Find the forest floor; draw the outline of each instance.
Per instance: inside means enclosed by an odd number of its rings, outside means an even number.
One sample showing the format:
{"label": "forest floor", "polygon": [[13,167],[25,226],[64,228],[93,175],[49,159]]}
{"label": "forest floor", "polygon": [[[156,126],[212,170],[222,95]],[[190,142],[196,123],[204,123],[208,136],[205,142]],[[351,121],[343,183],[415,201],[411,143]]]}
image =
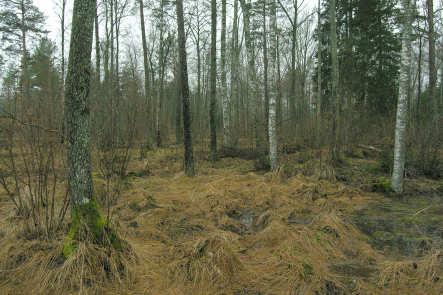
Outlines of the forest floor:
{"label": "forest floor", "polygon": [[[405,192],[401,198],[389,192],[384,182],[388,176],[378,169],[378,159],[362,150],[347,158],[342,168],[333,170],[320,160],[322,152],[300,151],[282,156],[283,168],[275,173],[258,171],[254,160],[224,157],[214,164],[203,159],[203,153],[198,154],[198,175],[191,179],[182,174],[182,149],[173,147],[150,152],[145,159],[133,159],[130,163],[123,193],[112,207],[112,217],[122,237],[130,243],[137,258],[131,269],[130,282],[114,282],[94,288],[85,287],[65,293],[118,294],[196,294],[257,295],[302,294],[443,294],[443,181],[422,178],[407,179]],[[28,240],[11,229],[11,205],[1,197],[0,246],[0,294],[34,294],[35,279],[32,275],[24,281],[13,280],[14,271],[31,259],[31,255],[43,255],[51,249],[50,242]],[[97,172],[94,177],[97,194],[104,190],[105,184]]]}

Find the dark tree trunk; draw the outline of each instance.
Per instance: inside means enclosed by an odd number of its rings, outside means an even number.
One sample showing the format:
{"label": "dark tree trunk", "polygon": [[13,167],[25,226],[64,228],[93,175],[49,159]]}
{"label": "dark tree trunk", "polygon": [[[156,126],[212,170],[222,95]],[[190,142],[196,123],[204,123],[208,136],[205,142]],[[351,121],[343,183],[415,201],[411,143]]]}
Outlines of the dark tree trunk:
{"label": "dark tree trunk", "polygon": [[178,29],[179,71],[179,78],[181,91],[183,115],[184,146],[184,165],[186,176],[194,176],[195,174],[193,154],[193,148],[191,126],[192,123],[191,116],[189,92],[188,77],[187,65],[186,46],[186,40],[184,27],[183,4],[183,0],[176,0],[176,8]]}
{"label": "dark tree trunk", "polygon": [[[150,85],[149,68],[148,49],[147,44],[145,24],[144,15],[144,11],[143,0],[139,0],[140,20],[141,31],[142,37],[143,59],[144,71],[144,91],[145,99],[147,107],[147,114],[149,117],[152,113],[151,112],[152,106],[150,98]],[[152,116],[150,119],[152,120]]]}
{"label": "dark tree trunk", "polygon": [[95,242],[103,241],[103,237],[105,225],[93,195],[93,186],[91,170],[90,131],[90,122],[89,97],[91,74],[91,58],[96,0],[76,0],[74,4],[68,70],[66,81],[65,99],[65,110],[67,126],[68,156],[68,193],[72,210],[72,218],[71,227],[63,251],[65,257],[70,256],[75,249],[75,240],[85,239],[87,235],[80,234],[81,227],[86,226]]}

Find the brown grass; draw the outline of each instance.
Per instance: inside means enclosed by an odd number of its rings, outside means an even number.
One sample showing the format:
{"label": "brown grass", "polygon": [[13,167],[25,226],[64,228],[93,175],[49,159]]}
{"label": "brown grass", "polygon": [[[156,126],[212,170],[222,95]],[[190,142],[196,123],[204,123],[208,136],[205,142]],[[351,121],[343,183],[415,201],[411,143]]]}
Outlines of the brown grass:
{"label": "brown grass", "polygon": [[[323,173],[309,163],[305,165],[309,176],[303,176],[302,170],[287,167],[275,173],[255,173],[253,161],[225,158],[214,164],[204,161],[198,162],[198,176],[190,179],[182,173],[181,149],[171,148],[148,153],[147,160],[133,160],[129,166],[129,174],[137,175],[129,179],[128,187],[112,210],[112,218],[120,221],[120,234],[131,245],[137,260],[127,258],[132,256],[106,252],[89,244],[82,244],[77,254],[64,263],[58,263],[60,242],[26,241],[17,237],[17,230],[10,229],[11,217],[1,219],[0,227],[5,237],[0,243],[0,293],[5,294],[35,294],[68,294],[73,293],[96,294],[174,294],[178,295],[199,294],[241,295],[260,294],[442,294],[441,276],[442,260],[439,251],[415,260],[389,257],[371,247],[367,238],[349,220],[349,214],[381,200],[381,196],[335,182],[331,171]],[[9,204],[5,201],[0,204],[2,214]]]}

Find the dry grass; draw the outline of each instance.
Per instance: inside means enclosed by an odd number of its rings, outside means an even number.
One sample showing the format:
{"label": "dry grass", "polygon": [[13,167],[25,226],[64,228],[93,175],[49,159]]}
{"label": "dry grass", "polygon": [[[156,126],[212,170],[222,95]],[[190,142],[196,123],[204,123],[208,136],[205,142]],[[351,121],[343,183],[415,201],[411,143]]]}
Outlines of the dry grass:
{"label": "dry grass", "polygon": [[[82,292],[86,294],[172,294],[177,295],[200,294],[252,295],[303,294],[442,294],[441,276],[442,260],[439,251],[413,261],[385,256],[371,247],[367,238],[350,221],[349,214],[381,200],[381,196],[343,185],[334,181],[333,171],[321,172],[311,163],[302,164],[302,168],[284,167],[276,173],[254,173],[254,161],[226,158],[214,164],[204,161],[198,163],[198,177],[188,178],[181,171],[181,149],[170,148],[148,153],[147,160],[133,160],[129,166],[130,177],[128,187],[112,210],[112,217],[120,222],[120,233],[131,246],[138,262],[116,253],[107,253],[88,244],[81,245],[77,254],[62,264],[56,260],[60,242],[23,241],[18,239],[15,230],[6,230],[11,222],[10,218],[0,221],[5,237],[0,243],[0,288],[2,294],[28,294],[32,285],[35,294],[49,294],[42,290],[50,290],[55,294],[66,294]],[[8,257],[19,257],[20,250],[25,259],[8,260]],[[27,268],[27,272],[17,275],[15,271]],[[0,210],[6,210],[8,203],[2,202]],[[310,171],[303,177],[303,169]],[[36,273],[31,279],[29,273]]]}

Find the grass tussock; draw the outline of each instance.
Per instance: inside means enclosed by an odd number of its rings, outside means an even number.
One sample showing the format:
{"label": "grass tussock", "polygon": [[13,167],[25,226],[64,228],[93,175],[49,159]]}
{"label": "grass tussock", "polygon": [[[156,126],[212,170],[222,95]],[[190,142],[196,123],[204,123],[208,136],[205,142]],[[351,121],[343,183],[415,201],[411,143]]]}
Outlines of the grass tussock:
{"label": "grass tussock", "polygon": [[5,294],[28,294],[31,289],[33,294],[95,294],[103,290],[110,285],[127,289],[132,284],[134,277],[133,269],[137,259],[135,253],[128,244],[124,248],[117,250],[111,246],[107,247],[91,241],[77,242],[75,250],[66,259],[63,255],[64,240],[62,236],[50,241],[21,239],[10,239],[2,243],[2,250],[0,254],[2,262],[1,283],[0,288],[4,290],[10,290]]}
{"label": "grass tussock", "polygon": [[184,286],[192,286],[193,288],[200,289],[210,288],[216,290],[221,290],[234,284],[239,281],[242,276],[242,272],[244,268],[237,253],[231,248],[229,240],[229,235],[224,234],[220,234],[205,238],[199,239],[191,245],[185,245],[185,248],[178,251],[179,255],[171,266],[171,273],[175,282]]}
{"label": "grass tussock", "polygon": [[[378,204],[397,201],[366,188],[365,175],[369,175],[360,159],[348,163],[334,171],[322,158],[322,152],[314,160],[300,152],[282,155],[285,165],[275,172],[255,171],[253,159],[224,157],[214,164],[202,159],[198,163],[198,175],[191,179],[182,173],[182,150],[175,148],[148,151],[145,158],[132,159],[128,166],[127,185],[109,214],[120,222],[118,231],[131,246],[127,251],[116,251],[114,247],[98,247],[92,243],[79,243],[77,251],[66,260],[60,259],[63,236],[50,243],[19,238],[9,228],[11,217],[0,219],[0,229],[6,239],[0,240],[0,290],[6,294],[23,294],[31,286],[41,294],[50,294],[46,290],[52,290],[53,294],[82,293],[86,294],[219,295],[232,295],[373,294],[442,294],[442,255],[437,250],[438,238],[423,255],[406,257],[399,252],[397,256],[373,246],[371,232],[387,232],[393,229],[378,214],[388,214],[401,224],[406,213],[398,214],[388,211],[364,210]],[[433,207],[429,209],[426,202],[418,202],[418,208],[405,211],[433,214],[428,220],[435,220],[440,211]],[[341,169],[350,169],[351,173],[345,175]],[[1,213],[8,207],[2,203],[0,207]],[[388,241],[397,241],[398,237],[393,236]]]}

